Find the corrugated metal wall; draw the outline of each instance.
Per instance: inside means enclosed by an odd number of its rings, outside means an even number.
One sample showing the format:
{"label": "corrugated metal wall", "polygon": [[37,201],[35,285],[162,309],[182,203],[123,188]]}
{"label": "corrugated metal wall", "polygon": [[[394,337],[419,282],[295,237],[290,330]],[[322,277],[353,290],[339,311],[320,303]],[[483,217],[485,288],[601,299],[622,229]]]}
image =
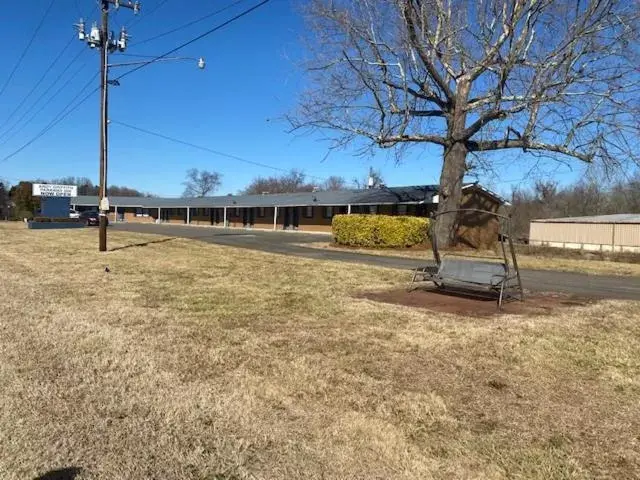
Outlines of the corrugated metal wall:
{"label": "corrugated metal wall", "polygon": [[629,246],[640,247],[640,224],[615,224],[615,245],[624,246]]}
{"label": "corrugated metal wall", "polygon": [[557,223],[531,222],[530,227],[530,241],[535,242],[552,242],[574,244],[629,246],[640,247],[640,224],[609,224],[587,223]]}

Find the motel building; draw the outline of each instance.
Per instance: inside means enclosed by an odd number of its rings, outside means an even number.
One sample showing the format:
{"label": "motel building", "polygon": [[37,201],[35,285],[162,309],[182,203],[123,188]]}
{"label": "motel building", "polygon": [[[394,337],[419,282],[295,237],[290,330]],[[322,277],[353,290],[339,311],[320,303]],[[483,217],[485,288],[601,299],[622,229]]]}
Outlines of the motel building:
{"label": "motel building", "polygon": [[[110,197],[110,222],[128,222],[165,223],[236,228],[250,228],[276,230],[295,230],[311,232],[331,232],[332,217],[337,214],[370,214],[403,215],[427,217],[436,210],[438,201],[438,185],[383,187],[361,190],[349,190],[253,195],[234,195],[191,198],[129,197]],[[476,183],[463,186],[463,208],[475,208],[495,212],[505,202],[499,196]],[[80,211],[98,209],[98,196],[79,196],[72,199],[72,206]]]}

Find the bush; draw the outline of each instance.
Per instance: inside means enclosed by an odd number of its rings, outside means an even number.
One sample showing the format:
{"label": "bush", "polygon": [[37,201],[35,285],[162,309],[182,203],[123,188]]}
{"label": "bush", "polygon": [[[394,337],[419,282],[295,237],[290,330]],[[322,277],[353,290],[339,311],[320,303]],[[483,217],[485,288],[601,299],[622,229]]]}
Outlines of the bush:
{"label": "bush", "polygon": [[332,226],[334,240],[337,244],[349,246],[362,247],[392,248],[409,247],[425,243],[428,239],[429,220],[423,218],[406,216],[370,215],[353,215],[337,215],[333,217]]}
{"label": "bush", "polygon": [[33,213],[29,211],[25,210],[13,210],[11,215],[11,219],[13,220],[17,220],[22,221],[26,217],[28,221],[29,220],[33,219]]}

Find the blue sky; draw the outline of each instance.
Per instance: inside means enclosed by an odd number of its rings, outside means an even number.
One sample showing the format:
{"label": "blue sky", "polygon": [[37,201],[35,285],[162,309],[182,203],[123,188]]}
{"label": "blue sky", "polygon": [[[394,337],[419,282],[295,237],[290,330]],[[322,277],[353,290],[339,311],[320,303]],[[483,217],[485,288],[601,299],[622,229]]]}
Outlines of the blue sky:
{"label": "blue sky", "polygon": [[[297,168],[317,178],[340,174],[348,180],[365,175],[369,165],[381,170],[388,185],[437,183],[441,164],[440,148],[417,146],[399,163],[386,151],[367,157],[357,155],[356,148],[332,152],[327,158],[328,146],[319,136],[290,134],[283,116],[294,109],[305,78],[296,61],[305,54],[299,41],[305,27],[291,0],[273,0],[262,8],[176,54],[206,58],[207,68],[201,72],[193,62],[153,64],[129,76],[110,92],[110,118],[281,169]],[[93,96],[48,133],[8,161],[1,160],[35,137],[67,104],[98,70],[99,56],[80,41],[74,41],[37,91],[8,123],[7,119],[74,34],[73,24],[83,15],[89,27],[98,16],[95,0],[57,0],[28,54],[0,99],[0,176],[13,184],[22,179],[85,176],[98,181],[98,95]],[[220,193],[235,193],[257,176],[273,175],[278,172],[210,154],[130,130],[118,125],[110,126],[109,183],[128,186],[165,196],[181,195],[185,170],[196,168],[221,172],[223,181]],[[162,0],[147,0],[138,19],[123,8],[112,17],[113,30],[130,21],[131,44],[126,54],[155,55],[163,53],[259,2],[248,0],[221,14],[188,29],[137,47],[135,43],[168,30],[234,2],[227,0],[181,2],[169,0],[154,12]],[[28,2],[11,2],[3,7],[3,26],[0,37],[4,50],[0,70],[0,89],[6,80],[51,0],[35,0]],[[525,181],[533,160],[521,155],[496,153],[496,174],[480,176],[480,181],[504,194]],[[77,53],[79,57],[58,85],[70,79],[69,85],[18,133],[4,134]],[[564,183],[580,177],[585,168],[575,162],[572,168],[548,163],[541,168]],[[111,56],[111,62],[135,61],[131,57]]]}

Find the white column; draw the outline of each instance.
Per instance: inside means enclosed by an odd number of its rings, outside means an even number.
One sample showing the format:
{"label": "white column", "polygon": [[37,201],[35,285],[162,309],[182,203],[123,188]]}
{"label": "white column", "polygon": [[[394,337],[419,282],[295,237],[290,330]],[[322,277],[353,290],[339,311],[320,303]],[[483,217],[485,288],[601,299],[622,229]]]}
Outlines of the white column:
{"label": "white column", "polygon": [[118,207],[116,206],[114,206],[114,222],[115,224],[118,220]]}
{"label": "white column", "polygon": [[189,224],[190,224],[190,207],[187,207],[187,214],[186,223]]}
{"label": "white column", "polygon": [[350,203],[347,207],[347,214],[351,214],[351,206]]}
{"label": "white column", "polygon": [[223,220],[223,225],[226,229],[227,225],[227,207],[224,207]]}
{"label": "white column", "polygon": [[274,215],[273,226],[273,230],[277,230],[277,222],[278,212],[278,208],[276,205],[274,208]]}
{"label": "white column", "polygon": [[161,221],[161,209],[162,208],[158,207],[158,215],[157,222],[160,223]]}

